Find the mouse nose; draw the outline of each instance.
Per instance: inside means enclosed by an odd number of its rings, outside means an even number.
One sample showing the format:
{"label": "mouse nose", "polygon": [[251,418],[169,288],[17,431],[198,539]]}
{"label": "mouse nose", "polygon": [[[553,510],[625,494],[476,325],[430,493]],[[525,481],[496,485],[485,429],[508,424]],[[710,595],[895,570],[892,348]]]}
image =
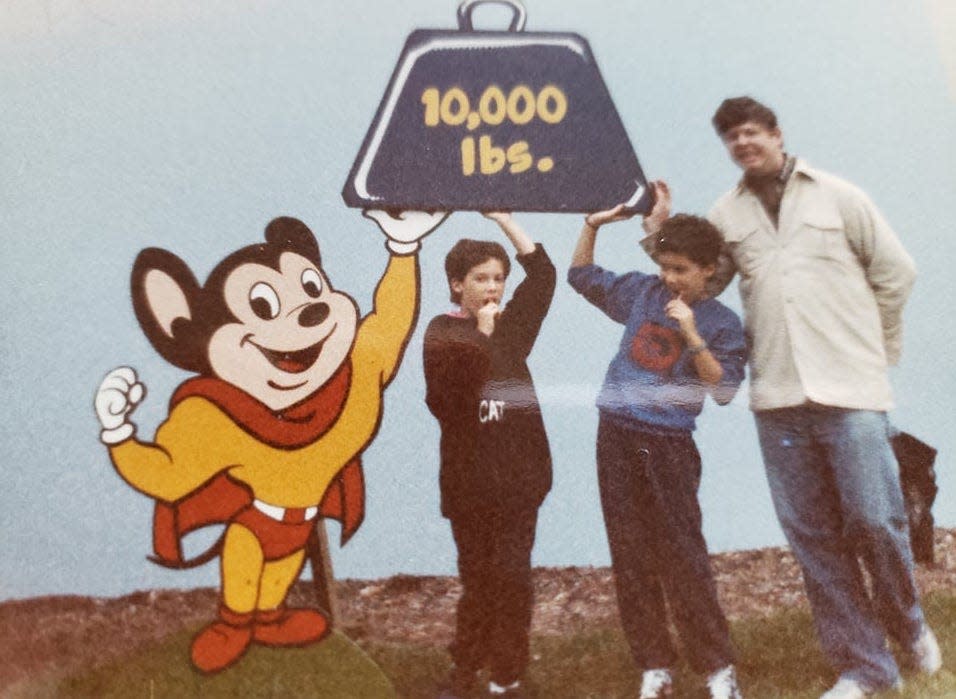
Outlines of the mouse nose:
{"label": "mouse nose", "polygon": [[323,322],[328,316],[330,312],[329,306],[325,303],[315,303],[308,306],[299,314],[298,321],[299,325],[305,327],[313,327]]}

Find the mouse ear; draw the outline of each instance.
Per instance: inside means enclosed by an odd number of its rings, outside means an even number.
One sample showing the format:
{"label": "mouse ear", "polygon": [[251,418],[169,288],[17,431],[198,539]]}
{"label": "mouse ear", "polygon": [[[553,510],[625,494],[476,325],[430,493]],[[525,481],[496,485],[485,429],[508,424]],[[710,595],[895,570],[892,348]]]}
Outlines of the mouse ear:
{"label": "mouse ear", "polygon": [[265,238],[268,243],[298,252],[321,267],[321,262],[318,244],[313,233],[303,221],[292,217],[279,217],[272,220],[265,229]]}
{"label": "mouse ear", "polygon": [[134,310],[138,321],[149,341],[161,356],[174,365],[190,371],[199,371],[202,365],[203,349],[196,342],[196,310],[201,291],[195,277],[186,264],[175,254],[160,248],[148,248],[141,251],[134,262],[131,278],[131,287]]}

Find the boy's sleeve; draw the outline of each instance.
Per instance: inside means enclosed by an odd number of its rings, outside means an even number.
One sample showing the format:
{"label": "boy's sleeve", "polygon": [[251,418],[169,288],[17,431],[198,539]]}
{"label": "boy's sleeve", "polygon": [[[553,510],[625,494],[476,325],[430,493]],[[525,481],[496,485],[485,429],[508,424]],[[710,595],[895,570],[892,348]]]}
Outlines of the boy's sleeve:
{"label": "boy's sleeve", "polygon": [[434,416],[442,423],[465,419],[477,410],[477,402],[480,392],[490,373],[490,356],[491,340],[476,329],[457,323],[446,323],[442,317],[434,318],[425,333],[423,350],[424,372],[426,384],[426,404]]}
{"label": "boy's sleeve", "polygon": [[723,371],[721,382],[710,390],[715,401],[720,405],[726,405],[733,399],[745,376],[745,367],[748,354],[745,337],[739,318],[733,313],[728,311],[727,316],[713,336],[707,340],[708,347],[721,366]]}
{"label": "boy's sleeve", "polygon": [[579,293],[613,320],[623,324],[629,317],[639,284],[647,275],[637,272],[633,272],[623,275],[618,275],[594,264],[570,268],[568,274],[568,283]]}
{"label": "boy's sleeve", "polygon": [[525,277],[517,287],[496,325],[494,334],[495,340],[517,352],[519,356],[526,357],[530,353],[551,303],[556,283],[556,272],[553,264],[542,246],[538,243],[532,252],[517,257],[525,272]]}

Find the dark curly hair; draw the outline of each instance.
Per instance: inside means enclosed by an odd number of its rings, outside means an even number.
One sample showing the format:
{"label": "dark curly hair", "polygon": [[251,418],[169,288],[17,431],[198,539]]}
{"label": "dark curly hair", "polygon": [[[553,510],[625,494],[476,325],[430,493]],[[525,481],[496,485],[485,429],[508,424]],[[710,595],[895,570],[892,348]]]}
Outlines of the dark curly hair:
{"label": "dark curly hair", "polygon": [[716,264],[723,245],[723,238],[719,230],[705,218],[686,214],[679,214],[670,218],[662,225],[655,242],[655,257],[664,252],[670,252],[682,255],[702,267]]}

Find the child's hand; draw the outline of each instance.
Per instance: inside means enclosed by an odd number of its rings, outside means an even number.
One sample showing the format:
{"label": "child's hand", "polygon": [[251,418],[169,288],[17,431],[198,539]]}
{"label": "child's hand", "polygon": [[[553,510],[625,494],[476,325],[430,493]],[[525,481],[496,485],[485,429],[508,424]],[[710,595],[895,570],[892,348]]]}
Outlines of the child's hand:
{"label": "child's hand", "polygon": [[510,212],[490,211],[492,212],[481,212],[484,217],[494,221],[500,225],[503,225],[511,221],[512,216]]}
{"label": "child's hand", "polygon": [[695,318],[693,311],[680,295],[666,304],[665,309],[666,315],[677,322],[683,335],[688,340],[693,338],[688,336],[697,335],[696,329]]}
{"label": "child's hand", "polygon": [[661,180],[657,180],[652,183],[655,193],[655,201],[651,210],[643,216],[642,226],[649,235],[657,234],[664,222],[669,218],[670,214],[672,199],[669,187],[665,181]]}
{"label": "child's hand", "polygon": [[477,311],[477,329],[488,337],[494,332],[496,320],[500,312],[500,308],[498,304],[492,301],[489,301]]}
{"label": "child's hand", "polygon": [[605,224],[630,219],[635,213],[622,213],[625,205],[621,203],[611,209],[591,213],[586,216],[585,220],[588,225],[596,229]]}
{"label": "child's hand", "polygon": [[527,233],[513,218],[511,212],[492,211],[487,212],[481,212],[483,216],[496,222],[504,233],[514,245],[519,254],[528,254],[534,251],[535,245],[532,239]]}

